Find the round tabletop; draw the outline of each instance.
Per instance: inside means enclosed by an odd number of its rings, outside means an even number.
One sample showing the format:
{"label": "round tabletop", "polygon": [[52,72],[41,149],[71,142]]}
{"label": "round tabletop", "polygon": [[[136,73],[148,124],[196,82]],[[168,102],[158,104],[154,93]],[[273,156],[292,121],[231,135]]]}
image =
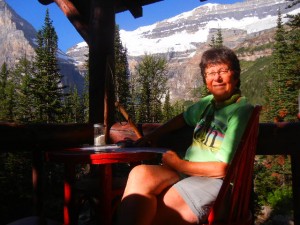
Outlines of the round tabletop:
{"label": "round tabletop", "polygon": [[90,146],[74,148],[70,148],[57,151],[46,151],[46,160],[55,162],[68,163],[78,163],[101,164],[126,163],[133,162],[137,162],[154,159],[159,155],[163,153],[168,150],[165,148],[141,147],[132,147],[122,148],[116,145],[107,145],[103,146]]}

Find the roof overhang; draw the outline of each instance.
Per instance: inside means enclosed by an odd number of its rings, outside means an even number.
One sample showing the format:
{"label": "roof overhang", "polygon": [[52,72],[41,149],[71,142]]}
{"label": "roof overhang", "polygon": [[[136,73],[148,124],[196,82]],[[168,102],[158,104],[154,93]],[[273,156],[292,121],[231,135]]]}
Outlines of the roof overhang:
{"label": "roof overhang", "polygon": [[[143,16],[143,12],[142,7],[146,5],[152,4],[157,2],[164,1],[162,0],[115,0],[115,12],[118,13],[123,12],[129,10],[134,17],[134,18],[138,18]],[[63,2],[66,4],[70,4],[74,5],[77,10],[81,13],[81,15],[85,17],[85,14],[87,17],[89,12],[91,1],[92,0],[38,0],[41,4],[46,5],[50,4],[54,2]]]}

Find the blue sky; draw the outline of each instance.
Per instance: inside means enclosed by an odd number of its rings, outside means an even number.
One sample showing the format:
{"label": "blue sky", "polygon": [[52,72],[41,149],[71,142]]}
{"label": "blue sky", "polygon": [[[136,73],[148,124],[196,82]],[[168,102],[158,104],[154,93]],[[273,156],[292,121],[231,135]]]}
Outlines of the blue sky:
{"label": "blue sky", "polygon": [[[84,41],[73,26],[55,3],[46,6],[39,3],[38,0],[5,0],[7,4],[11,6],[18,14],[32,24],[36,30],[41,29],[44,21],[45,12],[48,7],[50,15],[59,38],[58,43],[60,49],[64,51],[78,43]],[[143,6],[143,17],[135,19],[129,12],[120,13],[116,15],[116,21],[120,28],[128,31],[137,29],[138,27],[152,24],[158,21],[177,15],[177,14],[191,10],[205,3],[216,3],[227,4],[244,1],[242,0],[208,0],[203,3],[198,0],[165,0],[151,5]]]}

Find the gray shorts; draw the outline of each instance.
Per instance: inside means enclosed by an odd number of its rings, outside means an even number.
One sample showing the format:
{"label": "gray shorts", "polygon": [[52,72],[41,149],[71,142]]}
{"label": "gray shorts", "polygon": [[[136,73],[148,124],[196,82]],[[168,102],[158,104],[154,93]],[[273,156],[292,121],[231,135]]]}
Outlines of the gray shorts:
{"label": "gray shorts", "polygon": [[173,186],[198,218],[198,223],[207,221],[208,216],[211,208],[218,194],[222,184],[224,180],[215,178],[195,176],[191,176],[183,179],[178,182]]}

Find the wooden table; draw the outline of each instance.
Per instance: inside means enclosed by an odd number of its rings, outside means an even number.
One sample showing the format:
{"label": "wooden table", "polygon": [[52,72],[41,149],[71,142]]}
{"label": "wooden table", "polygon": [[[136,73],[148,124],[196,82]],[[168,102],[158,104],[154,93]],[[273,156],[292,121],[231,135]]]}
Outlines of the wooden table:
{"label": "wooden table", "polygon": [[75,168],[76,164],[88,164],[99,165],[100,169],[99,179],[100,187],[99,194],[100,198],[99,205],[99,216],[102,225],[111,225],[112,217],[112,200],[113,196],[112,181],[112,164],[119,163],[141,163],[146,160],[156,159],[159,154],[166,152],[167,148],[134,147],[136,148],[121,148],[116,145],[108,145],[104,146],[92,146],[73,148],[56,151],[46,151],[46,160],[52,162],[63,163],[65,168],[64,181],[64,225],[77,224],[78,217],[72,207],[73,198],[72,191],[72,185],[75,180]]}

